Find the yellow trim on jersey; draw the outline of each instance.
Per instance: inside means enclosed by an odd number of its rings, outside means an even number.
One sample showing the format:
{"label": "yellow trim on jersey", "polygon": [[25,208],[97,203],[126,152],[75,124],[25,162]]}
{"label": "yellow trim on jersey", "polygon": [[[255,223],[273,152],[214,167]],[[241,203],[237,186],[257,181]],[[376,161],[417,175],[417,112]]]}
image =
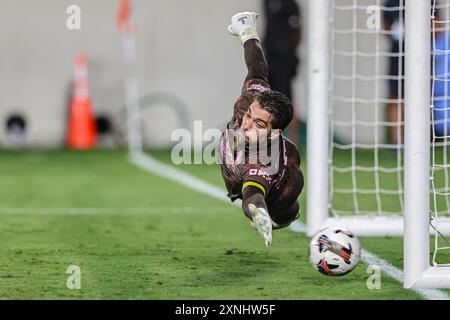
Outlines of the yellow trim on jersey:
{"label": "yellow trim on jersey", "polygon": [[249,186],[254,186],[260,189],[260,191],[261,189],[264,195],[265,195],[266,191],[265,193],[265,188],[260,184],[256,182],[252,181],[248,181],[244,183],[242,189],[242,193],[246,187]]}

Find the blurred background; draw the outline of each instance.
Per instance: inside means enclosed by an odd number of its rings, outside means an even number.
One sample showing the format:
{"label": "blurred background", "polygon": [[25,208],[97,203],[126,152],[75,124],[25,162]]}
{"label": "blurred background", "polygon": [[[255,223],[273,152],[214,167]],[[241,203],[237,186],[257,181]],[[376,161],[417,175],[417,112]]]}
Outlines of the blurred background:
{"label": "blurred background", "polygon": [[[125,81],[125,69],[123,61],[121,38],[116,22],[119,1],[102,0],[92,1],[43,0],[38,2],[19,0],[3,0],[0,15],[0,39],[2,47],[0,66],[0,147],[11,147],[19,144],[25,147],[56,148],[64,146],[68,120],[68,113],[73,86],[74,59],[78,53],[86,53],[88,61],[89,89],[93,112],[97,120],[97,127],[102,133],[99,143],[107,147],[126,144]],[[170,134],[176,128],[183,127],[192,130],[194,120],[202,120],[204,128],[223,128],[231,115],[232,107],[239,93],[246,72],[241,44],[229,35],[226,29],[232,15],[238,11],[251,10],[262,13],[263,0],[243,0],[221,1],[196,0],[183,2],[173,0],[161,1],[136,0],[132,3],[136,24],[137,68],[141,100],[144,146],[152,148],[164,148],[170,146]],[[301,63],[292,89],[299,117],[303,119],[306,113],[305,68]],[[69,6],[75,4],[81,8],[81,30],[69,30],[65,25],[70,15],[66,11]],[[298,56],[305,56],[306,38],[298,48]],[[265,15],[261,14],[259,28],[262,37],[264,33]],[[299,6],[305,10],[306,1],[298,1]]]}

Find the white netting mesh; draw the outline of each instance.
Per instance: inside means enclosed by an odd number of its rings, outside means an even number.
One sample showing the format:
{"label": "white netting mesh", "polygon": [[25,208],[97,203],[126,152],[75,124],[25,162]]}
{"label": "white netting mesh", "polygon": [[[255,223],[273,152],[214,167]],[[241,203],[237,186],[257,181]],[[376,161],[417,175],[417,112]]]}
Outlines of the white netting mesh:
{"label": "white netting mesh", "polygon": [[[439,233],[439,223],[445,215],[448,215],[450,206],[449,177],[448,147],[450,128],[448,111],[450,107],[449,103],[450,83],[449,65],[450,61],[449,57],[450,53],[450,29],[449,12],[450,4],[448,0],[446,1],[432,1],[432,13],[431,17],[432,37],[432,77],[431,96],[430,100],[432,125],[431,166],[431,189],[432,193],[431,206],[432,215],[431,222],[435,229],[433,263],[435,265],[450,265],[441,261],[448,261],[448,253],[444,251],[450,248],[450,243],[443,237]],[[447,253],[447,257],[443,254],[439,253]]]}
{"label": "white netting mesh", "polygon": [[[404,24],[405,0],[332,0],[330,25],[331,43],[331,73],[329,90],[330,138],[329,163],[330,176],[329,209],[332,216],[360,215],[381,216],[402,215],[404,210],[403,195],[403,163],[404,43]],[[431,17],[432,27],[430,60],[432,64],[431,87],[431,138],[431,224],[435,229],[433,264],[438,265],[449,261],[450,243],[439,234],[439,222],[450,217],[450,169],[448,144],[450,136],[449,114],[450,104],[448,97],[450,93],[450,0],[437,1],[431,0],[435,15]]]}
{"label": "white netting mesh", "polygon": [[[403,213],[403,168],[401,130],[403,124],[401,115],[403,100],[403,36],[404,5],[402,0],[396,4],[392,1],[376,0],[367,1],[345,0],[332,0],[331,45],[330,123],[331,127],[330,148],[330,193],[329,206],[332,215],[377,214],[375,215],[398,214]],[[390,117],[386,116],[386,108],[392,113]]]}

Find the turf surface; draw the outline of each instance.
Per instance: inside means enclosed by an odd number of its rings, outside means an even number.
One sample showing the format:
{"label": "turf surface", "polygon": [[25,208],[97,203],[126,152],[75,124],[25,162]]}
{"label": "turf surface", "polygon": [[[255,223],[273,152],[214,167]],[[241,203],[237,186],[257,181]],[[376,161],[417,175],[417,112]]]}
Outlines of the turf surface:
{"label": "turf surface", "polygon": [[[285,230],[275,232],[273,246],[267,249],[238,208],[196,192],[173,182],[143,171],[129,163],[124,151],[71,152],[65,151],[35,151],[11,152],[1,151],[0,156],[0,200],[0,299],[271,299],[421,299],[414,291],[403,289],[401,284],[383,275],[380,290],[370,290],[366,288],[367,266],[361,263],[353,272],[343,277],[325,277],[314,270],[309,264],[307,254],[308,237]],[[362,238],[362,245],[400,268],[402,263],[402,242],[400,238]],[[194,165],[180,168],[212,183],[222,185],[218,167]],[[81,290],[69,290],[66,286],[68,265],[78,265],[81,270]],[[170,155],[166,151],[153,154],[162,161],[170,163]]]}

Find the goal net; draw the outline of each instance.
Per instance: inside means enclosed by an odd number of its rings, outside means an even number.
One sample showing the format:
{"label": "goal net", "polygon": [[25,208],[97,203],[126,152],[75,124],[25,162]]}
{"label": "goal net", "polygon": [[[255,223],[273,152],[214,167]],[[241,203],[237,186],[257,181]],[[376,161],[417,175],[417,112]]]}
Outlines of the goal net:
{"label": "goal net", "polygon": [[432,263],[433,266],[445,266],[450,267],[450,238],[446,238],[443,233],[448,233],[448,230],[443,230],[442,225],[445,225],[450,214],[450,185],[449,181],[450,171],[449,153],[450,131],[450,98],[450,0],[440,1],[433,0],[431,3],[431,53],[431,83],[430,102],[431,110],[430,114],[432,130],[431,131],[431,170],[430,174],[431,194],[431,212],[430,223],[434,230],[433,252]]}
{"label": "goal net", "polygon": [[330,85],[329,104],[330,138],[329,161],[330,165],[329,206],[331,215],[335,217],[353,215],[400,215],[403,211],[403,160],[402,156],[403,66],[404,51],[403,31],[404,9],[402,1],[358,1],[334,0],[332,3],[330,25],[331,30]]}
{"label": "goal net", "polygon": [[[422,29],[406,28],[408,8],[405,0],[318,0],[310,3],[310,14],[309,37],[308,142],[307,160],[308,172],[307,228],[310,235],[327,226],[338,225],[348,228],[357,234],[371,236],[402,235],[409,228],[418,234],[423,231],[422,244],[414,249],[423,253],[415,258],[421,260],[418,269],[424,269],[428,265],[445,268],[450,266],[450,242],[444,237],[450,233],[450,170],[448,141],[450,137],[450,102],[447,98],[450,93],[450,0],[437,1],[409,0],[411,19],[421,19]],[[415,40],[422,31],[423,43],[407,48],[408,32],[414,33]],[[417,64],[416,52],[421,52],[423,64]],[[426,13],[419,13],[416,7],[429,9]],[[413,247],[417,239],[412,239],[408,251]],[[404,224],[405,213],[412,217]],[[418,86],[418,79],[422,79],[422,85]]]}
{"label": "goal net", "polygon": [[[327,191],[326,204],[318,214],[313,207],[309,207],[308,218],[308,229],[312,233],[324,226],[338,223],[346,226],[358,234],[377,235],[393,235],[402,233],[402,215],[404,211],[403,192],[404,166],[403,149],[404,61],[404,0],[393,1],[379,0],[332,0],[324,4],[328,9],[327,25],[317,32],[327,32],[328,52],[322,63],[328,65],[327,70],[323,70],[328,84],[323,110],[327,114],[320,121],[327,121],[328,143],[328,151],[321,157],[328,162],[327,180],[317,197],[324,198],[324,187]],[[312,112],[316,112],[313,99],[309,101]],[[310,20],[310,30],[318,31],[311,24],[318,23]],[[316,170],[312,164],[307,173]],[[313,138],[314,134],[309,133],[308,138]],[[309,146],[317,143],[310,141]],[[307,194],[313,198],[315,194]],[[312,39],[316,36],[311,32]],[[315,122],[309,122],[310,126]]]}

